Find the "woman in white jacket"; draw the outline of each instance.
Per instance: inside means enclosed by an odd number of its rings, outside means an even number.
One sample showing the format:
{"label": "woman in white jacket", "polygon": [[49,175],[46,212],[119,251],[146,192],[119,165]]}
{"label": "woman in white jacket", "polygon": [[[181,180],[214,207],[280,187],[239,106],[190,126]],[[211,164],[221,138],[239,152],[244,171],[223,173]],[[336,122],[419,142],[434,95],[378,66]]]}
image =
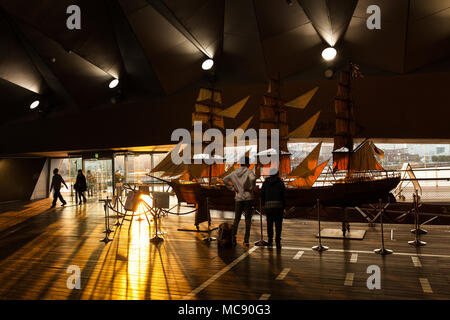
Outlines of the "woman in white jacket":
{"label": "woman in white jacket", "polygon": [[238,227],[242,214],[244,212],[246,224],[244,240],[244,245],[249,246],[249,240],[251,224],[253,201],[253,192],[256,182],[256,178],[253,172],[248,169],[250,165],[248,156],[244,158],[244,163],[230,174],[223,179],[224,184],[235,191],[235,217],[232,230],[234,242],[235,241]]}

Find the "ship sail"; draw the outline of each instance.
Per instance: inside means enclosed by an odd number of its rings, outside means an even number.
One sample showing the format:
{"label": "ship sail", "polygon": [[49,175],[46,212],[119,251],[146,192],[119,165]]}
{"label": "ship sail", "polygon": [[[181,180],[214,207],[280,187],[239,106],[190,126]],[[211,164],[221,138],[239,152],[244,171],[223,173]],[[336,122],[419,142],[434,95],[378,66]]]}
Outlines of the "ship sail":
{"label": "ship sail", "polygon": [[310,137],[311,133],[314,128],[317,121],[319,117],[321,112],[319,111],[304,123],[300,126],[291,132],[288,136],[290,138],[298,138],[298,139]]}
{"label": "ship sail", "polygon": [[198,96],[196,101],[199,102],[199,101],[212,100],[217,103],[220,104],[222,104],[222,96],[221,91],[207,88],[200,88]]}
{"label": "ship sail", "polygon": [[348,170],[349,172],[368,171],[384,170],[375,157],[374,145],[372,141],[366,140],[352,153],[344,152],[335,152],[333,155],[333,171],[335,172],[339,170]]}
{"label": "ship sail", "polygon": [[301,188],[302,187],[312,187],[324,169],[327,165],[329,161],[330,160],[328,160],[317,166],[311,174],[308,174],[304,176],[300,177],[299,177],[293,181],[289,182],[288,185]]}
{"label": "ship sail", "polygon": [[151,173],[162,172],[164,172],[169,171],[175,167],[174,163],[172,161],[172,153],[179,148],[179,152],[180,152],[186,148],[187,144],[179,144],[170,151],[159,163],[159,164],[154,167],[151,171]]}
{"label": "ship sail", "polygon": [[229,118],[234,118],[239,114],[242,109],[246,104],[248,101],[250,97],[251,96],[248,96],[243,99],[239,101],[233,105],[226,109],[220,112],[219,115]]}
{"label": "ship sail", "polygon": [[[235,118],[249,100],[249,95],[228,108],[224,109],[222,105],[222,94],[220,90],[205,88],[200,88],[196,101],[194,111],[192,114],[192,126],[196,120],[201,121],[203,129],[215,128],[220,130],[225,134],[224,118]],[[211,165],[201,164],[184,164],[176,165],[172,163],[171,154],[175,149],[175,147],[150,173],[162,172],[162,175],[166,177],[178,177],[178,179],[189,180],[204,178],[221,177],[225,172],[225,163],[215,163]],[[216,155],[193,154],[194,148],[191,147],[191,159],[198,157],[203,158],[210,156],[216,157]],[[245,131],[253,117],[252,117],[241,125],[242,129]]]}
{"label": "ship sail", "polygon": [[213,89],[201,88],[195,105],[195,112],[192,113],[192,127],[195,121],[201,121],[204,129],[215,128],[219,129],[224,130],[224,117],[219,113],[223,111],[222,104],[222,95],[221,91]]}
{"label": "ship sail", "polygon": [[[304,109],[318,90],[317,87],[294,99],[286,103],[280,97],[280,84],[279,80],[270,79],[268,93],[263,96],[264,102],[260,107],[260,129],[279,129],[279,146],[280,150],[279,173],[283,178],[291,173],[290,156],[287,145],[289,138],[306,138],[310,136],[320,114],[320,110],[303,124],[290,133],[288,128],[286,107],[291,107],[299,109]],[[263,173],[269,169],[266,165],[261,168]],[[268,149],[271,149],[269,136],[267,141]]]}
{"label": "ship sail", "polygon": [[335,100],[336,126],[336,131],[334,139],[333,154],[333,172],[346,169],[348,178],[353,172],[361,172],[379,170],[384,170],[375,157],[376,154],[383,158],[383,151],[377,148],[371,141],[367,140],[361,143],[355,150],[353,146],[353,138],[356,133],[355,110],[353,101],[350,93],[351,87],[351,77],[362,77],[358,66],[354,64],[350,64],[350,70],[342,71],[339,77],[337,93]]}
{"label": "ship sail", "polygon": [[318,161],[320,153],[322,142],[320,142],[297,167],[293,170],[292,171],[289,176],[292,177],[303,177],[309,174],[313,173],[317,166]]}
{"label": "ship sail", "polygon": [[317,166],[320,153],[322,142],[320,142],[308,155],[291,173],[288,177],[295,177],[296,179],[288,183],[288,185],[298,187],[311,187],[320,175],[325,167],[328,163],[328,160]]}
{"label": "ship sail", "polygon": [[308,105],[310,101],[318,90],[320,88],[316,87],[315,88],[296,98],[292,100],[285,104],[286,106],[300,109],[304,109]]}
{"label": "ship sail", "polygon": [[[254,116],[252,116],[248,119],[238,127],[235,129],[242,129],[242,132],[240,131],[235,130],[235,131],[231,133],[226,136],[225,141],[227,141],[233,139],[237,139],[238,142],[243,136],[248,127]],[[233,136],[233,138],[230,137]],[[233,143],[235,143],[234,141]]]}

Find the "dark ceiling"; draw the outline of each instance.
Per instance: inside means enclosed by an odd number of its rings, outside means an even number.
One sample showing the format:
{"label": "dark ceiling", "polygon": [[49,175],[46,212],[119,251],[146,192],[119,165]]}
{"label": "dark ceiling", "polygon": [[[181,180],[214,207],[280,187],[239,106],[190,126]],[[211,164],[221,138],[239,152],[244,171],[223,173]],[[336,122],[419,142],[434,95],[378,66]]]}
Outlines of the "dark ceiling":
{"label": "dark ceiling", "polygon": [[[202,61],[209,56],[215,59],[217,67],[216,74],[218,81],[251,84],[267,82],[268,78],[279,76],[283,79],[300,75],[314,66],[324,65],[320,52],[328,45],[335,45],[341,57],[348,57],[377,71],[396,74],[416,72],[450,56],[450,0],[293,0],[290,6],[286,0],[60,0],[0,0],[0,93],[3,111],[0,124],[33,119],[28,105],[39,95],[47,98],[54,112],[80,112],[108,104],[112,93],[107,84],[115,77],[120,78],[125,99],[164,97],[175,93],[204,79],[206,74],[201,68]],[[81,8],[81,30],[68,30],[66,26],[67,6],[76,4]],[[375,4],[381,8],[381,30],[370,30],[366,27],[367,7]]]}

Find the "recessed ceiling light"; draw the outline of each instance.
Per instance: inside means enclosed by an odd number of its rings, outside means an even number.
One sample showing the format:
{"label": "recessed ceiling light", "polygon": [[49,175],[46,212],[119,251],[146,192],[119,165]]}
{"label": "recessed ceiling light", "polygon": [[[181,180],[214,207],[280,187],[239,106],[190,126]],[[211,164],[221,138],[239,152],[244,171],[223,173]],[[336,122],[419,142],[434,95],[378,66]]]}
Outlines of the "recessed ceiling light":
{"label": "recessed ceiling light", "polygon": [[337,53],[336,49],[332,48],[333,47],[328,47],[322,51],[322,56],[326,61],[330,61],[334,59],[335,58]]}
{"label": "recessed ceiling light", "polygon": [[210,70],[213,66],[214,65],[214,61],[212,59],[208,59],[204,61],[202,65],[202,69],[205,70]]}
{"label": "recessed ceiling light", "polygon": [[331,69],[326,69],[328,70],[325,70],[324,74],[326,78],[331,79],[333,77],[334,73],[335,72]]}
{"label": "recessed ceiling light", "polygon": [[32,104],[31,102],[30,109],[34,109],[38,107],[40,103],[40,102],[41,101],[38,100],[34,101]]}
{"label": "recessed ceiling light", "polygon": [[117,79],[115,79],[111,81],[109,85],[109,88],[113,89],[113,88],[117,87],[118,83],[119,85],[119,80]]}

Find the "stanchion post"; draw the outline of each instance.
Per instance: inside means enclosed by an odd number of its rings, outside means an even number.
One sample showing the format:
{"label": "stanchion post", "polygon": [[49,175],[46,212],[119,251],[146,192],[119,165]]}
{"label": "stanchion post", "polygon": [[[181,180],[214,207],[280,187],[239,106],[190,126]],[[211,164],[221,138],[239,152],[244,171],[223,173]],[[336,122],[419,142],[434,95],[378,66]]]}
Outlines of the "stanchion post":
{"label": "stanchion post", "polygon": [[413,194],[415,214],[415,226],[412,230],[411,228],[411,233],[415,233],[417,232],[420,234],[426,234],[428,233],[427,230],[423,229],[420,228],[420,222],[418,209],[419,207],[419,201],[418,190],[416,189],[414,194]]}
{"label": "stanchion post", "polygon": [[323,246],[321,240],[321,233],[320,214],[320,201],[321,200],[317,199],[317,205],[316,203],[317,209],[318,227],[318,239],[319,243],[317,246],[313,246],[312,249],[313,250],[320,252],[328,250],[328,248],[327,246]]}
{"label": "stanchion post", "polygon": [[383,200],[379,199],[379,206],[381,210],[380,217],[381,233],[382,247],[378,249],[375,249],[374,252],[381,255],[385,255],[392,254],[393,252],[393,250],[387,249],[385,248],[384,239],[384,233],[383,220],[383,216],[385,209],[382,205],[382,201]]}
{"label": "stanchion post", "polygon": [[[261,197],[259,200],[259,206],[260,224],[260,240],[256,242],[255,241],[255,246],[268,246],[268,242],[264,241],[263,236],[263,227],[262,214],[262,210]],[[255,211],[257,211],[256,208]]]}
{"label": "stanchion post", "polygon": [[152,211],[153,219],[155,227],[155,236],[149,240],[151,241],[149,242],[155,243],[159,243],[164,241],[164,239],[158,235],[158,214],[157,212],[153,212],[153,209]]}
{"label": "stanchion post", "polygon": [[159,235],[164,235],[168,233],[165,231],[161,231],[161,224],[162,226],[161,219],[162,219],[161,214],[164,216],[164,211],[161,209],[157,209],[155,210],[159,210],[158,216],[157,220],[158,218],[159,225],[158,230],[160,230],[156,233]]}
{"label": "stanchion post", "polygon": [[[164,241],[164,238],[160,237],[158,231],[158,221],[160,213],[159,209],[157,208],[151,208],[149,204],[142,200],[145,208],[146,206],[147,208],[151,214],[152,214],[155,227],[155,235],[154,237],[150,239],[150,242],[157,244],[158,244]],[[149,224],[150,227],[150,221],[148,221],[148,218],[146,213],[144,213]],[[151,226],[150,229],[151,231]]]}
{"label": "stanchion post", "polygon": [[109,201],[108,196],[106,200],[101,200],[104,202],[105,218],[105,230],[102,232],[108,234],[113,232],[114,231],[110,228],[109,219],[109,208],[108,203],[109,205]]}
{"label": "stanchion post", "polygon": [[105,232],[105,237],[101,240],[99,241],[107,243],[113,240],[109,238],[109,234],[108,230],[109,230],[108,226],[107,217],[107,201],[103,200],[105,202],[104,205],[105,224],[105,229],[104,234]]}
{"label": "stanchion post", "polygon": [[114,207],[115,207],[116,215],[116,223],[112,226],[120,227],[118,226],[122,226],[121,225],[119,214],[119,201],[117,197],[116,200]]}
{"label": "stanchion post", "polygon": [[415,229],[413,233],[415,234],[415,239],[411,241],[408,241],[408,244],[418,247],[426,245],[426,242],[420,240],[419,236],[421,235],[419,224],[418,205],[418,200],[417,189],[415,194],[413,194],[414,207],[415,209]]}

